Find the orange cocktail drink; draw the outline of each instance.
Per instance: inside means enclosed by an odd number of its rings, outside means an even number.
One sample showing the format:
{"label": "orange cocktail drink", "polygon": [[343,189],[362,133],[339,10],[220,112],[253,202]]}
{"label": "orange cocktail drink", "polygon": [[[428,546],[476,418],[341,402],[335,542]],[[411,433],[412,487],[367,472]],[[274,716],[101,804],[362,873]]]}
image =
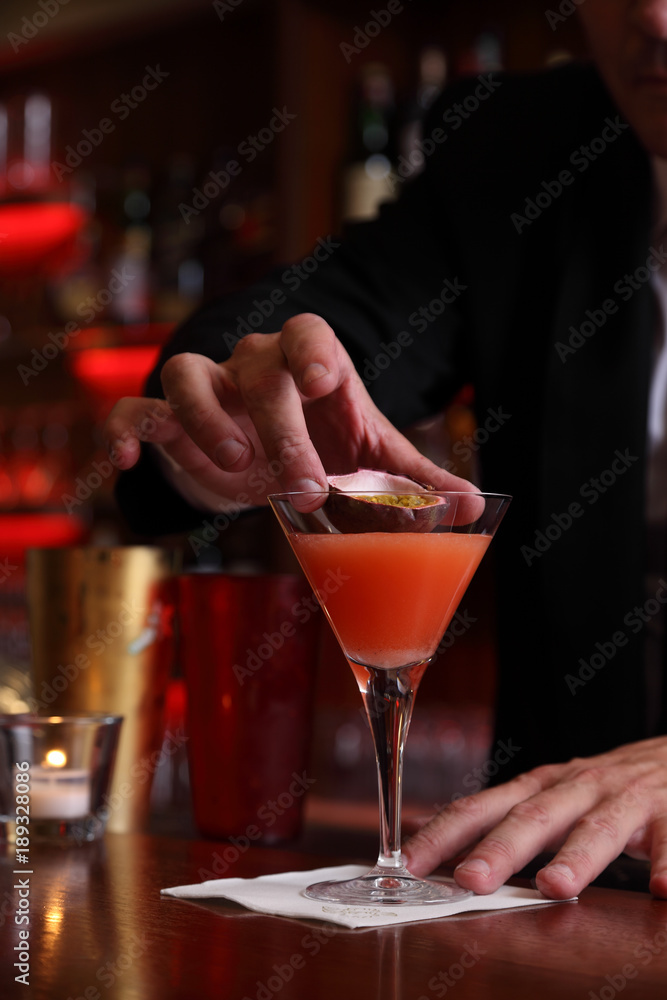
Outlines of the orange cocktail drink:
{"label": "orange cocktail drink", "polygon": [[422,534],[410,533],[371,532],[355,534],[312,534],[294,535],[289,539],[347,657],[356,662],[386,669],[401,667],[428,659],[435,651],[492,537],[450,532]]}

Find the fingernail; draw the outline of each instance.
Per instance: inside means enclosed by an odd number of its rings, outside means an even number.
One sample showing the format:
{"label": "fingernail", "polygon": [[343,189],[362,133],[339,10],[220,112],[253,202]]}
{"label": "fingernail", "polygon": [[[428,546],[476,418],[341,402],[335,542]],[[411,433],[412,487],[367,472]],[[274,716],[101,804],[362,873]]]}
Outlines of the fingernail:
{"label": "fingernail", "polygon": [[305,368],[302,377],[302,385],[305,386],[313,382],[330,373],[324,366],[318,363],[312,363]]}
{"label": "fingernail", "polygon": [[223,468],[227,468],[233,465],[242,455],[246,451],[246,447],[234,439],[228,439],[221,442],[216,446],[215,453],[216,462]]}
{"label": "fingernail", "polygon": [[291,488],[291,492],[322,492],[326,489],[321,484],[311,479],[300,479],[295,482]]}
{"label": "fingernail", "polygon": [[571,883],[575,882],[575,876],[571,869],[567,866],[561,863],[555,863],[545,867],[542,871],[542,874],[550,875],[548,874],[553,873],[559,876],[561,876]]}
{"label": "fingernail", "polygon": [[456,872],[461,871],[467,873],[478,874],[488,878],[491,872],[490,867],[486,861],[480,858],[468,859],[458,865],[455,869]]}

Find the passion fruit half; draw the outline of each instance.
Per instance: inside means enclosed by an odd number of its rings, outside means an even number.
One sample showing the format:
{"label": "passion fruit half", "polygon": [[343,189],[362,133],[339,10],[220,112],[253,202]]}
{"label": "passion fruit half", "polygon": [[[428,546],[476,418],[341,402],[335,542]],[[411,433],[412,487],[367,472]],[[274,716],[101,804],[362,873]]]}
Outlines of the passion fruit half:
{"label": "passion fruit half", "polygon": [[360,533],[372,531],[399,532],[430,532],[441,520],[447,507],[447,501],[433,493],[433,488],[418,482],[410,477],[372,469],[358,469],[356,473],[328,477],[329,495],[325,505],[325,511],[331,523],[340,531],[346,533]]}

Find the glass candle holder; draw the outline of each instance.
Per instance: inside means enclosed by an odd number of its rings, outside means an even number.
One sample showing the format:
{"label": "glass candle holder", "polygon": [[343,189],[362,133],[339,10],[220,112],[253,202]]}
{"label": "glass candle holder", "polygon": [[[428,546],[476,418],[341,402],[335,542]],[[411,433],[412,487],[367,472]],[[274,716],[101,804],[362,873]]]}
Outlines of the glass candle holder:
{"label": "glass candle holder", "polygon": [[44,840],[76,844],[97,840],[103,835],[109,813],[109,792],[122,720],[122,716],[98,713],[45,717],[26,714],[0,714],[0,841],[15,845],[17,854],[28,851],[32,842]]}

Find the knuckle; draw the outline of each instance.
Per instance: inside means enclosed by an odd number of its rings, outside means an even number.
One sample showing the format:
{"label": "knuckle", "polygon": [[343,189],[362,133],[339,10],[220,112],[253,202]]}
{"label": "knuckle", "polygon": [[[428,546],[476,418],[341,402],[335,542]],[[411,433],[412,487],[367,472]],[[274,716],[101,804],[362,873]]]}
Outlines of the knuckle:
{"label": "knuckle", "polygon": [[321,332],[326,333],[327,331],[333,334],[331,328],[322,317],[314,313],[303,312],[289,318],[283,323],[282,332],[289,334],[293,332],[298,332],[305,327],[311,327],[315,324]]}
{"label": "knuckle", "polygon": [[202,429],[214,416],[216,411],[211,407],[204,407],[195,405],[191,405],[188,409],[187,414],[183,413],[183,423],[187,425],[188,429],[198,431]]}
{"label": "knuckle", "polygon": [[588,764],[578,771],[576,778],[577,782],[598,786],[602,785],[608,772],[605,767]]}
{"label": "knuckle", "polygon": [[162,383],[165,390],[169,385],[172,389],[175,383],[179,381],[183,374],[184,370],[197,364],[200,364],[201,360],[199,356],[190,352],[173,355],[165,361],[160,373]]}
{"label": "knuckle", "polygon": [[553,765],[544,765],[519,775],[512,780],[518,788],[521,788],[526,798],[538,793],[553,783],[555,773]]}
{"label": "knuckle", "polygon": [[655,798],[655,790],[649,777],[644,775],[633,778],[625,783],[622,790],[619,795],[619,801],[627,806],[635,805],[647,800],[651,800]]}
{"label": "knuckle", "polygon": [[271,397],[282,390],[285,384],[285,372],[281,369],[265,369],[246,376],[242,382],[241,389],[243,395],[247,400],[256,401]]}
{"label": "knuckle", "polygon": [[498,835],[494,835],[485,837],[483,843],[484,853],[497,856],[513,864],[516,857],[516,846],[512,840]]}
{"label": "knuckle", "polygon": [[590,852],[586,848],[581,845],[569,845],[558,853],[555,860],[562,862],[579,874],[592,871],[594,867],[594,862]]}
{"label": "knuckle", "polygon": [[232,353],[232,358],[241,360],[249,356],[254,356],[267,342],[265,334],[255,333],[250,333],[243,336],[234,346]]}
{"label": "knuckle", "polygon": [[642,804],[636,796],[631,793],[624,791],[612,797],[607,806],[610,817],[615,820],[622,820],[631,810],[636,816],[647,817],[651,814],[650,804],[650,800]]}
{"label": "knuckle", "polygon": [[534,799],[526,799],[513,806],[509,813],[512,818],[522,823],[527,822],[534,826],[544,827],[549,826],[552,818],[549,810]]}
{"label": "knuckle", "polygon": [[447,807],[447,811],[452,815],[457,817],[466,822],[476,823],[481,823],[485,816],[485,807],[476,795],[470,795],[455,800]]}
{"label": "knuckle", "polygon": [[278,457],[283,467],[287,467],[307,454],[308,450],[308,441],[298,438],[283,438],[278,445]]}
{"label": "knuckle", "polygon": [[579,833],[584,835],[587,841],[599,839],[601,837],[610,841],[614,841],[618,840],[620,833],[618,825],[610,815],[598,813],[585,815],[578,820],[575,826],[575,830]]}

